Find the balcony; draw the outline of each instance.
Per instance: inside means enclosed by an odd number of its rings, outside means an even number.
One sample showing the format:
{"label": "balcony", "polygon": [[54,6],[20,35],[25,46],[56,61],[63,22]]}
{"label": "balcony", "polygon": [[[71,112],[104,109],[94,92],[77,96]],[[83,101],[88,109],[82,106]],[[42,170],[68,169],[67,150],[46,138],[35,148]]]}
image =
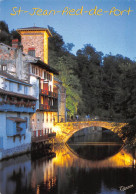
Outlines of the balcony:
{"label": "balcony", "polygon": [[57,112],[58,111],[58,107],[56,105],[52,106],[41,104],[39,106],[39,110],[43,111],[52,112]]}
{"label": "balcony", "polygon": [[6,99],[8,100],[4,100],[0,102],[0,111],[8,111],[17,112],[21,112],[34,113],[35,111],[35,102],[33,102],[25,101],[27,102],[23,101],[13,101]]}
{"label": "balcony", "polygon": [[53,92],[49,91],[49,97],[56,98],[58,98],[58,94]]}
{"label": "balcony", "polygon": [[40,94],[43,95],[48,96],[49,94],[50,93],[46,90],[40,89]]}
{"label": "balcony", "polygon": [[44,135],[36,136],[36,135],[33,130],[32,138],[32,142],[38,143],[39,142],[46,141],[52,138],[56,137],[56,133],[54,132]]}
{"label": "balcony", "polygon": [[58,98],[58,94],[53,92],[41,89],[40,90],[40,94],[46,96],[54,98]]}

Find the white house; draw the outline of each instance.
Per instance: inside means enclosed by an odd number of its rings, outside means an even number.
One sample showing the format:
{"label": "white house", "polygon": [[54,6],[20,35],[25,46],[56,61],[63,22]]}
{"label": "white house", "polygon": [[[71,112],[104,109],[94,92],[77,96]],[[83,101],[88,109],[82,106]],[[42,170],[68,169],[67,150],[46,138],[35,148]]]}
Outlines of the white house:
{"label": "white house", "polygon": [[31,85],[9,74],[4,71],[0,71],[0,159],[1,159],[28,151],[30,151],[31,147],[31,134],[29,125],[30,115],[34,113],[35,111],[36,98],[32,97],[30,94],[31,89]]}

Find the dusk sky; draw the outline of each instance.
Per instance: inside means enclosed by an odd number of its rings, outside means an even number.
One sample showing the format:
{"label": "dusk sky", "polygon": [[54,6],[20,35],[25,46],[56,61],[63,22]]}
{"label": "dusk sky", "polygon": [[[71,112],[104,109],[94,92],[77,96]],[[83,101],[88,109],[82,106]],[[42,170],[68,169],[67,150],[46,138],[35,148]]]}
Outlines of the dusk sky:
{"label": "dusk sky", "polygon": [[[78,49],[83,48],[84,44],[90,44],[94,46],[97,51],[101,51],[105,54],[109,54],[110,52],[114,55],[121,54],[132,59],[132,60],[136,60],[136,0],[28,0],[0,0],[0,20],[4,20],[8,25],[10,30],[19,28],[35,26],[42,27],[47,27],[48,25],[54,28],[59,34],[63,36],[65,43],[73,43],[75,46],[73,50],[74,55]],[[33,8],[39,8],[43,10],[37,14],[41,14],[44,10],[48,10],[48,14],[50,10],[55,10],[50,15],[29,15],[34,12]],[[29,11],[25,13],[21,12],[19,16],[18,13],[12,17],[9,13],[15,14],[12,10],[13,7],[18,7],[13,10],[17,11],[20,6],[22,10]],[[79,15],[68,15],[71,14],[75,14],[74,10],[70,12],[66,12],[62,15],[63,11],[66,6],[70,10],[75,9]],[[89,15],[89,10],[90,14],[94,14],[94,10],[90,11],[90,10],[96,8],[97,14],[103,14],[101,15]],[[117,8],[116,12],[109,12],[115,10],[113,7]],[[119,11],[124,11],[121,17],[121,12]],[[130,7],[131,12],[128,12]],[[120,16],[115,16],[114,14],[118,15]]]}

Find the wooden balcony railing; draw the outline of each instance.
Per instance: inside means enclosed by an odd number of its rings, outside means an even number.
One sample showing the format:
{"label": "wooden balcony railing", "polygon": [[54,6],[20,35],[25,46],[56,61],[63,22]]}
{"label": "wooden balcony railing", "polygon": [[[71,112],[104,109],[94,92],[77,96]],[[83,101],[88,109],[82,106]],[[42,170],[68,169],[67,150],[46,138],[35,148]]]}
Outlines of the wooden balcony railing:
{"label": "wooden balcony railing", "polygon": [[40,104],[39,107],[40,110],[50,110],[50,106],[48,105]]}
{"label": "wooden balcony railing", "polygon": [[50,96],[48,97],[58,98],[58,94],[54,92],[49,91],[42,89],[40,89],[40,94],[43,95]]}
{"label": "wooden balcony railing", "polygon": [[0,105],[6,105],[4,104],[15,105],[17,107],[24,107],[35,108],[36,103],[35,102],[25,101],[20,101],[14,100],[16,101],[12,100],[7,100],[9,99],[5,100],[4,100],[0,102]]}
{"label": "wooden balcony railing", "polygon": [[34,135],[34,132],[32,135],[32,142],[40,142],[45,141],[51,138],[56,137],[56,133],[54,132],[47,134],[38,136]]}
{"label": "wooden balcony railing", "polygon": [[42,94],[48,96],[49,94],[50,93],[46,90],[40,89],[40,94]]}
{"label": "wooden balcony railing", "polygon": [[52,106],[41,104],[40,103],[39,108],[40,110],[47,111],[56,111],[54,112],[58,111],[58,107],[56,105]]}
{"label": "wooden balcony railing", "polygon": [[51,97],[58,98],[58,94],[54,92],[49,91],[49,96]]}

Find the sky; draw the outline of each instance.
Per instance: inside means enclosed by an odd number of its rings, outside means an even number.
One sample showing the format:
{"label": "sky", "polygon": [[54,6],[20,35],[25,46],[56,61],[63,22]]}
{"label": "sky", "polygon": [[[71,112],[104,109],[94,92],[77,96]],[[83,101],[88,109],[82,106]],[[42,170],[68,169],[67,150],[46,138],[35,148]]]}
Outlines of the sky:
{"label": "sky", "polygon": [[[85,44],[90,44],[95,47],[97,51],[102,51],[105,55],[110,53],[113,55],[120,54],[133,60],[136,60],[136,0],[28,0],[0,0],[0,20],[4,20],[8,25],[10,30],[15,29],[34,26],[43,27],[51,26],[61,35],[66,43],[72,43],[75,45],[72,51],[75,55],[78,49],[82,49]],[[18,12],[19,8],[25,11]],[[52,10],[55,10],[50,13],[48,13]]]}

